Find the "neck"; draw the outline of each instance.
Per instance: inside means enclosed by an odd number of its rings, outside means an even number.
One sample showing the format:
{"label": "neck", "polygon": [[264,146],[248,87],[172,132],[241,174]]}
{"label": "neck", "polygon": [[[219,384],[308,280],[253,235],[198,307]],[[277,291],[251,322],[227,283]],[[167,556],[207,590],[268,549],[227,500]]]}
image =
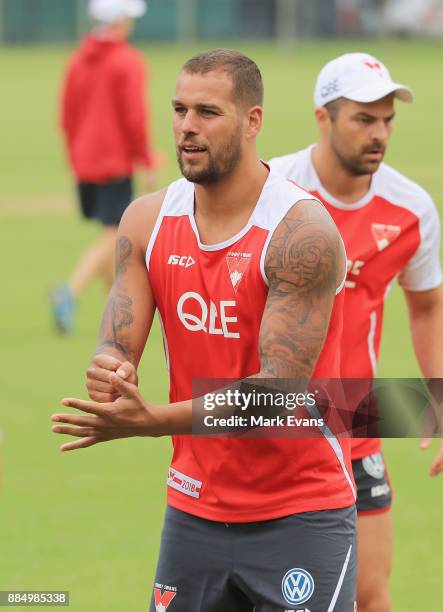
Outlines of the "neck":
{"label": "neck", "polygon": [[195,220],[201,240],[204,244],[215,244],[226,241],[240,232],[246,225],[256,205],[268,175],[268,170],[255,155],[248,161],[243,159],[229,177],[225,178],[217,184],[205,186],[196,184],[195,189]]}
{"label": "neck", "polygon": [[322,185],[329,193],[342,202],[351,204],[359,200],[366,195],[370,188],[371,184],[372,174],[357,176],[350,173],[346,170],[329,145],[322,140],[312,149],[312,162]]}
{"label": "neck", "polygon": [[121,27],[117,25],[113,24],[101,24],[96,27],[93,31],[94,35],[99,38],[103,40],[115,41],[119,41],[126,40],[126,37],[123,32]]}
{"label": "neck", "polygon": [[196,212],[200,216],[208,219],[212,218],[219,220],[224,217],[238,217],[254,208],[259,197],[269,172],[256,156],[251,159],[243,159],[228,177],[217,183],[209,185],[195,185]]}

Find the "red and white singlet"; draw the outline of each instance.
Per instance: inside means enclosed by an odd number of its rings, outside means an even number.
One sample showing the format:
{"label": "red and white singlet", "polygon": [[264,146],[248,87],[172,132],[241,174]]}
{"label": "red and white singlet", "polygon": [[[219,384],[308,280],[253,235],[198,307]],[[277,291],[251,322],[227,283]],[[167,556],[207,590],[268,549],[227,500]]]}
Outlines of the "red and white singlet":
{"label": "red and white singlet", "polygon": [[[161,321],[170,376],[170,402],[189,400],[192,396],[192,380],[199,378],[243,378],[260,371],[258,347],[259,331],[268,291],[264,265],[267,248],[275,229],[291,207],[302,199],[316,199],[286,179],[271,172],[247,225],[236,235],[223,243],[207,245],[201,243],[194,217],[194,185],[184,179],[172,183],[168,189],[147,249],[146,260],[149,276]],[[276,518],[301,512],[351,506],[355,499],[351,468],[349,439],[339,440],[333,437],[309,439],[263,439],[215,438],[179,435],[173,437],[174,452],[168,478],[168,505],[209,520],[228,522],[250,522]],[[340,364],[339,345],[342,326],[342,310],[343,292],[340,287],[335,300],[327,338],[313,374],[317,377],[338,377]]]}
{"label": "red and white singlet", "polygon": [[[438,287],[442,280],[439,252],[440,242],[440,223],[436,208],[429,194],[419,186],[389,166],[383,163],[373,176],[369,192],[358,202],[351,204],[342,203],[327,192],[321,184],[312,162],[312,146],[302,151],[271,160],[270,165],[274,170],[291,179],[322,201],[338,227],[345,243],[348,259],[348,269],[344,305],[341,355],[342,359],[341,372],[343,377],[372,379],[375,375],[381,339],[384,303],[392,282],[397,277],[399,283],[405,290],[424,291]],[[352,444],[352,458],[357,459],[380,451],[380,439],[353,439]]]}

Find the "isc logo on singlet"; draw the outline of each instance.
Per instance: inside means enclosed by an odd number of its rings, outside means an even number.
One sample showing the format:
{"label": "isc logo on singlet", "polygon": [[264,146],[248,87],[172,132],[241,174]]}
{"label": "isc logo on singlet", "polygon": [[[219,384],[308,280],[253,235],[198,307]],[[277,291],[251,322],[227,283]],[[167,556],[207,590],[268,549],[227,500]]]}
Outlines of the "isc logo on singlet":
{"label": "isc logo on singlet", "polygon": [[212,301],[208,304],[200,294],[196,292],[191,291],[183,294],[178,301],[177,306],[177,312],[180,320],[186,329],[192,332],[202,332],[214,335],[222,335],[226,338],[240,338],[240,333],[234,330],[234,325],[238,320],[236,316],[233,316],[232,309],[236,307],[236,300],[222,300],[217,304]]}
{"label": "isc logo on singlet", "polygon": [[188,256],[170,255],[169,259],[168,260],[168,265],[174,265],[182,267],[187,268],[195,264],[196,263],[192,256]]}

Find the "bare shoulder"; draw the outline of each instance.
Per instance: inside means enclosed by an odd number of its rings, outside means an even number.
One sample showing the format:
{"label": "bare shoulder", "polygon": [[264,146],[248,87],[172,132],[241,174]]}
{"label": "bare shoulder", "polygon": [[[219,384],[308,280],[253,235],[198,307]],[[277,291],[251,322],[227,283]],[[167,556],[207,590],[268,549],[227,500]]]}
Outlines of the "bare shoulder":
{"label": "bare shoulder", "polygon": [[160,211],[167,189],[165,188],[154,193],[142,196],[133,201],[128,207],[125,212],[120,223],[119,232],[119,237],[128,236],[144,253],[145,251]]}
{"label": "bare shoulder", "polygon": [[342,280],[346,263],[342,240],[336,226],[328,213],[320,203],[314,200],[301,200],[292,207],[277,227],[270,242],[265,259],[265,269],[270,285],[275,288],[284,285],[292,285],[300,289],[328,288],[330,286],[336,288]]}
{"label": "bare shoulder", "polygon": [[124,214],[122,221],[132,222],[136,224],[143,223],[151,223],[154,225],[166,194],[167,188],[165,188],[156,192],[144,195],[136,199],[129,205]]}

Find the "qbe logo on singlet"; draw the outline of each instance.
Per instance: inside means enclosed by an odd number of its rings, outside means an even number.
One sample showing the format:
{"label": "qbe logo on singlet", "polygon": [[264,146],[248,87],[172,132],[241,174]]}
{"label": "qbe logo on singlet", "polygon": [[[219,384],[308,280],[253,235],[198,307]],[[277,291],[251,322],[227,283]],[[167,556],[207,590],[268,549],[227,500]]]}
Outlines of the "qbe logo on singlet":
{"label": "qbe logo on singlet", "polygon": [[183,294],[178,301],[177,306],[177,312],[180,320],[186,329],[192,332],[203,332],[212,335],[222,335],[226,338],[240,338],[240,333],[233,330],[234,324],[239,321],[236,316],[233,316],[232,309],[236,307],[236,302],[233,300],[221,300],[217,304],[211,300],[208,304],[200,294],[196,292],[191,291]]}

